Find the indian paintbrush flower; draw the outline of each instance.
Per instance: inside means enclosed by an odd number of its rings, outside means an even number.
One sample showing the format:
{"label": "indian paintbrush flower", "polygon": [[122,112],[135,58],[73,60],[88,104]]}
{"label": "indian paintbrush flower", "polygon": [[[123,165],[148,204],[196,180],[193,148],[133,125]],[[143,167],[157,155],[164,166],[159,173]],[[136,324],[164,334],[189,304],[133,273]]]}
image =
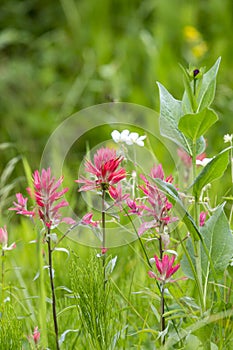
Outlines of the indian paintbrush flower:
{"label": "indian paintbrush flower", "polygon": [[40,333],[38,329],[38,325],[36,328],[35,326],[32,336],[35,344],[39,344],[38,343],[40,339]]}
{"label": "indian paintbrush flower", "polygon": [[88,179],[82,176],[75,182],[83,184],[79,190],[80,191],[98,190],[99,189],[103,191],[108,191],[110,195],[114,198],[116,195],[116,189],[115,185],[126,177],[126,170],[123,168],[119,168],[120,163],[124,160],[122,156],[117,156],[115,149],[105,148],[100,148],[94,156],[94,163],[86,159],[85,166],[85,171],[91,175],[93,179]]}
{"label": "indian paintbrush flower", "polygon": [[156,265],[157,273],[152,272],[154,271],[149,271],[148,273],[149,277],[154,278],[159,281],[163,283],[163,284],[168,283],[176,282],[178,280],[182,279],[186,279],[186,277],[182,277],[175,280],[171,278],[174,273],[180,268],[180,264],[173,266],[174,260],[175,262],[175,258],[174,254],[171,258],[169,256],[165,254],[161,260],[160,260],[155,254],[154,259]]}
{"label": "indian paintbrush flower", "polygon": [[[173,218],[168,214],[172,207],[172,204],[168,201],[166,197],[159,189],[153,181],[154,180],[149,180],[143,175],[141,175],[142,180],[144,181],[144,185],[140,185],[139,187],[143,192],[146,196],[146,203],[140,207],[143,209],[143,217],[151,217],[151,220],[146,220],[141,226],[138,231],[139,235],[143,234],[146,230],[160,226],[161,224],[166,225],[172,222],[177,220],[177,218]],[[150,177],[153,179],[159,178],[158,179],[164,180],[164,174],[161,163],[157,166],[153,167],[150,173]],[[170,176],[165,179],[165,182],[171,183],[173,180],[172,176]]]}
{"label": "indian paintbrush flower", "polygon": [[17,202],[12,203],[16,205],[8,210],[15,210],[17,214],[34,217],[37,213],[42,221],[46,227],[51,228],[57,227],[61,222],[65,222],[69,224],[74,224],[75,222],[73,219],[64,217],[59,213],[60,208],[65,207],[69,205],[67,201],[62,198],[64,194],[68,191],[68,187],[58,192],[58,189],[61,185],[63,181],[63,177],[60,177],[57,181],[51,174],[51,169],[49,168],[46,170],[42,168],[41,175],[37,169],[33,175],[33,181],[34,189],[27,189],[30,196],[34,199],[36,203],[35,208],[31,211],[27,210],[27,202],[28,198],[24,198],[21,193],[17,193],[16,196]]}
{"label": "indian paintbrush flower", "polygon": [[8,244],[8,234],[6,225],[3,226],[5,227],[1,227],[0,230],[0,245],[2,246],[2,250],[11,250],[15,248],[16,248],[16,244],[14,243],[12,243],[9,247]]}
{"label": "indian paintbrush flower", "polygon": [[204,226],[206,219],[207,213],[203,211],[201,211],[200,214],[199,218],[200,226]]}

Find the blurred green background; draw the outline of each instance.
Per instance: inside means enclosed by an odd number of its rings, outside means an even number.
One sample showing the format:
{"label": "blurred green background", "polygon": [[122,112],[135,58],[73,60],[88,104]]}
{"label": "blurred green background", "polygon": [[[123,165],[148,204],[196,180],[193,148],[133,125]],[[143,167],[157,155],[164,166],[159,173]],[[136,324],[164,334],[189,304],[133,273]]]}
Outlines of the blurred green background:
{"label": "blurred green background", "polygon": [[[233,28],[233,0],[196,0],[146,0],[142,1],[108,0],[95,1],[91,0],[1,0],[0,16],[0,115],[1,121],[0,142],[14,142],[16,149],[0,150],[1,173],[11,157],[16,154],[25,154],[33,170],[38,166],[42,152],[47,140],[53,131],[62,121],[75,112],[93,105],[111,101],[133,102],[159,111],[158,91],[155,81],[159,81],[177,98],[181,98],[183,90],[182,73],[178,63],[188,66],[189,63],[210,68],[220,55],[222,58],[214,107],[219,115],[219,121],[208,134],[208,151],[210,156],[223,148],[223,135],[232,132],[231,125],[233,106],[233,66],[232,62],[233,46],[232,34]],[[19,175],[23,174],[23,169],[17,170]]]}

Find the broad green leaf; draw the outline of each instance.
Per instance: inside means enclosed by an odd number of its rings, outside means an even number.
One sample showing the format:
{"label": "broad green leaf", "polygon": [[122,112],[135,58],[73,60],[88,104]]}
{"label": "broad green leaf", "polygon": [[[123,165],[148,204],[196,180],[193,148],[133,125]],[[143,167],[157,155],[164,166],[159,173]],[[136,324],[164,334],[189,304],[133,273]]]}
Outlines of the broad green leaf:
{"label": "broad green leaf", "polygon": [[[159,83],[158,84],[160,95],[160,129],[161,135],[166,137],[176,143],[180,147],[181,147],[190,155],[192,155],[192,141],[184,136],[182,132],[179,130],[178,125],[180,119],[183,114],[182,109],[182,105],[181,101],[177,100]],[[205,142],[202,137],[197,140],[197,155],[203,152],[205,148]]]}
{"label": "broad green leaf", "polygon": [[173,185],[165,182],[160,179],[153,179],[159,189],[163,191],[169,201],[172,203],[177,214],[180,218],[185,224],[191,235],[193,236],[194,240],[202,240],[202,237],[196,225],[194,220],[190,214],[188,212],[184,206],[179,196],[177,191]]}
{"label": "broad green leaf", "polygon": [[[203,240],[206,249],[204,249],[202,244],[201,251],[201,263],[203,276],[207,283],[211,278],[213,281],[213,275],[220,275],[224,272],[228,265],[230,260],[233,255],[233,237],[229,225],[228,221],[223,210],[224,205],[220,205],[216,210],[213,215],[205,224],[200,230]],[[181,262],[182,269],[189,278],[194,279],[193,272],[186,255],[184,255]],[[189,239],[187,243],[187,250],[192,261],[195,266],[195,260],[194,251],[191,239]],[[214,271],[211,271],[213,267]]]}
{"label": "broad green leaf", "polygon": [[[224,204],[219,206],[214,213],[201,229],[201,232],[210,257],[212,261],[214,270],[216,275],[220,275],[224,272],[228,265],[230,260],[233,255],[233,238],[228,221],[223,209],[224,208]],[[202,267],[203,275],[208,279],[212,276],[211,272],[210,263],[207,255],[206,255],[204,251],[202,253]]]}
{"label": "broad green leaf", "polygon": [[206,165],[198,176],[195,180],[192,186],[193,186],[194,192],[198,198],[203,187],[207,184],[221,177],[224,173],[227,167],[229,160],[229,149],[231,148],[227,148],[220,153],[216,156]]}
{"label": "broad green leaf", "polygon": [[197,96],[198,110],[199,111],[203,110],[205,108],[210,106],[210,105],[213,101],[215,93],[216,85],[216,79],[221,59],[221,57],[219,57],[215,63],[210,69],[210,70],[205,73],[201,82],[200,89]]}
{"label": "broad green leaf", "polygon": [[204,135],[208,130],[218,119],[218,117],[216,113],[211,109],[205,108],[205,109],[198,113],[187,114],[181,117],[178,124],[179,129],[181,130],[186,137],[188,137],[194,141],[195,141],[200,137]]}

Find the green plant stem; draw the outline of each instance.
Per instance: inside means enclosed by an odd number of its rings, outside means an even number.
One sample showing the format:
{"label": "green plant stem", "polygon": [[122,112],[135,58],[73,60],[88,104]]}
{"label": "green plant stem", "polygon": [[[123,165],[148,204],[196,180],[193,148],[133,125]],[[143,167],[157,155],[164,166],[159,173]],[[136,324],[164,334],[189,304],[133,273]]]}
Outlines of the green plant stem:
{"label": "green plant stem", "polygon": [[[106,193],[104,188],[102,191],[102,249],[105,250],[106,246],[106,230],[105,213],[105,195]],[[104,250],[103,257],[103,281],[104,287],[105,289],[106,277],[106,268],[105,263],[106,265],[106,253]]]}
{"label": "green plant stem", "polygon": [[230,143],[231,148],[230,149],[230,159],[231,173],[231,178],[233,184],[233,153],[232,144],[232,140]]}
{"label": "green plant stem", "polygon": [[136,228],[133,222],[133,221],[125,208],[123,208],[123,209],[129,220],[137,236],[139,241],[144,254],[147,261],[147,263],[152,269],[152,265],[151,264],[148,256],[144,246]]}
{"label": "green plant stem", "polygon": [[47,324],[46,320],[47,316],[46,299],[44,271],[43,251],[41,239],[41,233],[38,229],[37,238],[37,253],[39,265],[39,272],[40,276],[39,281],[39,290],[40,296],[39,301],[40,299],[39,310],[39,314],[40,328],[41,338],[40,343],[43,349],[44,348],[48,348],[47,328]]}
{"label": "green plant stem", "polygon": [[53,271],[52,254],[51,245],[50,230],[48,227],[48,234],[47,238],[48,250],[49,266],[49,270],[50,284],[52,296],[52,304],[53,318],[55,335],[56,345],[56,349],[58,350],[60,349],[59,345],[58,326],[57,320],[56,305],[56,300],[54,284],[53,277]]}
{"label": "green plant stem", "polygon": [[[164,313],[165,309],[164,296],[164,292],[165,286],[164,288],[164,283],[162,283],[161,288],[161,293],[160,306],[160,310],[161,320],[160,318],[161,324],[161,332],[164,332],[165,328],[165,320]],[[164,345],[165,343],[165,336],[164,334],[161,338],[161,344]]]}
{"label": "green plant stem", "polygon": [[1,313],[2,313],[1,317],[3,317],[4,309],[4,273],[5,275],[4,266],[4,260],[5,258],[4,249],[2,249],[1,256],[2,264],[1,264],[2,269],[1,273],[2,271],[1,279],[2,285],[1,306]]}
{"label": "green plant stem", "polygon": [[[199,285],[201,289],[201,293],[200,298],[202,298],[201,304],[203,305],[203,288],[202,275],[201,256],[201,241],[199,240],[195,240],[194,243],[195,259],[196,263],[197,277],[199,281]],[[192,160],[193,178],[193,182],[195,181],[196,177],[196,144],[197,143],[193,142],[193,148],[192,146],[193,151]],[[194,194],[194,219],[197,225],[199,226],[199,216],[198,197],[197,199],[195,192]]]}
{"label": "green plant stem", "polygon": [[[160,299],[160,320],[161,332],[163,333],[166,327],[164,313],[165,309],[164,290],[164,283],[162,283],[160,287],[161,294]],[[162,236],[164,228],[164,224],[162,223],[161,222],[159,229],[159,235],[160,233],[159,240],[159,246],[160,260],[162,260],[164,251],[163,252]],[[161,344],[164,345],[165,343],[165,336],[162,336],[161,339]]]}

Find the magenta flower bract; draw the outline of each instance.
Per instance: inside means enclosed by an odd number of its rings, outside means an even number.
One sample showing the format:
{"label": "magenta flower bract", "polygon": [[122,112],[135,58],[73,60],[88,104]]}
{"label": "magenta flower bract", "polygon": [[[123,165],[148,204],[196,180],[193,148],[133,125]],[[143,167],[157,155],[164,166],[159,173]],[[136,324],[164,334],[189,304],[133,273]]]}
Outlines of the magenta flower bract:
{"label": "magenta flower bract", "polygon": [[[58,192],[58,189],[61,185],[63,181],[63,177],[61,177],[57,180],[51,176],[51,169],[49,168],[46,170],[42,168],[41,175],[37,169],[33,175],[33,180],[34,190],[28,189],[30,195],[36,202],[36,208],[32,211],[28,211],[26,205],[28,199],[23,197],[20,193],[16,194],[17,202],[14,202],[15,207],[9,209],[14,210],[19,214],[27,216],[36,216],[36,211],[41,219],[47,228],[53,228],[57,226],[61,222],[65,222],[69,224],[73,224],[76,222],[70,218],[63,218],[59,212],[59,208],[65,207],[69,205],[67,201],[60,198],[68,191],[68,187]],[[59,202],[57,201],[62,200]]]}
{"label": "magenta flower bract", "polygon": [[206,219],[207,213],[203,211],[201,212],[200,213],[199,219],[200,225],[200,226],[204,226]]}
{"label": "magenta flower bract", "polygon": [[17,193],[16,196],[17,202],[13,202],[13,204],[16,206],[12,208],[9,208],[9,210],[15,210],[17,214],[19,214],[27,216],[34,216],[35,214],[35,212],[33,211],[28,211],[27,208],[27,204],[28,198],[24,198],[22,194],[21,193]]}
{"label": "magenta flower bract", "polygon": [[11,250],[15,248],[16,248],[16,244],[14,243],[13,242],[10,246],[6,245],[8,244],[8,234],[6,225],[4,225],[3,229],[1,226],[0,231],[0,245],[2,245],[2,249],[5,250]]}
{"label": "magenta flower bract", "polygon": [[[172,207],[172,205],[167,199],[165,195],[161,192],[153,181],[149,180],[143,175],[141,175],[141,179],[144,181],[144,185],[138,186],[143,192],[146,196],[146,202],[148,203],[141,206],[143,210],[143,217],[147,216],[153,218],[149,222],[145,221],[141,226],[138,231],[139,235],[143,234],[147,230],[154,227],[154,228],[160,226],[162,222],[165,225],[169,224],[169,223],[177,220],[177,218],[172,218],[169,216],[169,212]],[[158,178],[164,181],[164,174],[161,163],[157,166],[153,167],[150,173],[151,178],[154,179]],[[173,180],[172,176],[170,176],[165,179],[166,182],[171,183]]]}
{"label": "magenta flower bract", "polygon": [[158,274],[156,274],[152,271],[149,271],[148,274],[151,278],[154,278],[164,283],[173,282],[174,282],[180,279],[186,279],[186,277],[183,277],[175,280],[171,279],[172,275],[180,268],[180,264],[178,264],[174,266],[172,266],[174,262],[175,258],[174,254],[170,259],[168,255],[164,255],[161,261],[156,255],[154,257],[156,265],[157,271],[158,269]]}
{"label": "magenta flower bract", "polygon": [[6,225],[2,228],[0,228],[0,244],[3,244],[1,245],[6,246],[8,242],[8,234],[7,230]]}
{"label": "magenta flower bract", "polygon": [[34,343],[37,344],[38,344],[38,343],[40,339],[40,333],[38,329],[38,326],[34,328],[33,335],[32,335]]}
{"label": "magenta flower bract", "polygon": [[78,180],[74,181],[78,183],[84,184],[78,191],[84,191],[100,189],[103,190],[108,190],[110,195],[113,197],[115,196],[115,188],[114,186],[126,177],[126,172],[124,168],[117,169],[122,161],[124,157],[117,157],[115,149],[104,148],[100,148],[94,156],[94,164],[90,161],[86,159],[85,166],[85,171],[92,175],[93,179],[88,179],[82,176]]}
{"label": "magenta flower bract", "polygon": [[98,225],[98,221],[94,221],[92,220],[93,214],[94,213],[88,213],[84,215],[81,220],[81,224],[85,225],[89,225],[93,227],[97,227]]}

